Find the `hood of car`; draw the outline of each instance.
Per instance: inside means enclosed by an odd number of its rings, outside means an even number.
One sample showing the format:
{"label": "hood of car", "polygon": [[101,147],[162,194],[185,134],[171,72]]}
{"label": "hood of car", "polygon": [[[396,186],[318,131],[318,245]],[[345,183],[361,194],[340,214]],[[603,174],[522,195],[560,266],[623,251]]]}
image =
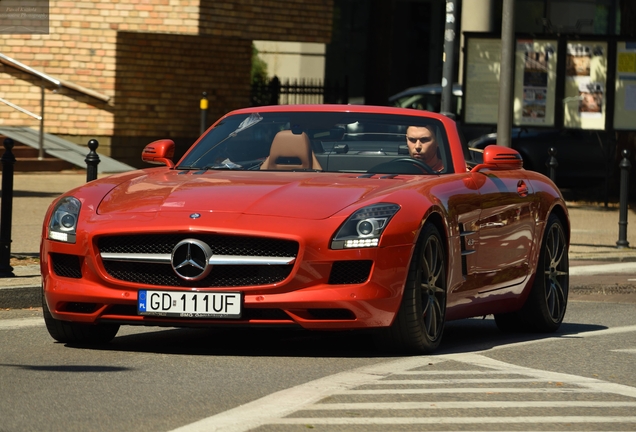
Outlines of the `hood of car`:
{"label": "hood of car", "polygon": [[361,178],[359,174],[268,172],[208,171],[204,173],[171,171],[145,174],[122,183],[110,191],[102,200],[97,210],[98,214],[164,212],[218,212],[311,219],[323,219],[356,202],[388,194],[394,188],[413,178],[406,177],[380,180],[380,174],[370,178]]}

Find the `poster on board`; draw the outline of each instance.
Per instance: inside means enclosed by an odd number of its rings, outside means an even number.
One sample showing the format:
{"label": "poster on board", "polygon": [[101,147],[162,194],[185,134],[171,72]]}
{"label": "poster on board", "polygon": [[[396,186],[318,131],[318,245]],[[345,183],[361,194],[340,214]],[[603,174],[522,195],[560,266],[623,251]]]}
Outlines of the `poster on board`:
{"label": "poster on board", "polygon": [[514,104],[514,125],[531,125],[554,126],[555,120],[555,113],[554,109],[555,103],[557,56],[557,40],[550,40],[519,39],[516,46]]}
{"label": "poster on board", "polygon": [[615,91],[614,120],[614,129],[619,130],[636,130],[636,42],[617,42],[617,47]]}
{"label": "poster on board", "polygon": [[489,38],[469,38],[466,45],[467,58],[465,88],[465,110],[464,119],[465,123],[478,124],[497,124],[498,118],[499,92],[499,86],[501,59],[501,40]]}
{"label": "poster on board", "polygon": [[564,127],[576,129],[605,129],[606,101],[607,53],[607,42],[598,41],[594,42],[590,41],[582,42],[567,42],[564,105]]}

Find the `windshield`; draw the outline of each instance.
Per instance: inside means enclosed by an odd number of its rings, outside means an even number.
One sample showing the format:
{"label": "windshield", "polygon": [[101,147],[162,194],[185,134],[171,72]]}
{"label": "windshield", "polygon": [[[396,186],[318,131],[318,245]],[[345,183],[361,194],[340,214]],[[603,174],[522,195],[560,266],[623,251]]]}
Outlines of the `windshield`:
{"label": "windshield", "polygon": [[451,172],[452,168],[445,130],[441,122],[430,118],[382,114],[327,112],[268,112],[229,116],[208,132],[186,156],[176,168],[181,169],[212,169],[288,171],[356,172],[411,174],[435,174]]}

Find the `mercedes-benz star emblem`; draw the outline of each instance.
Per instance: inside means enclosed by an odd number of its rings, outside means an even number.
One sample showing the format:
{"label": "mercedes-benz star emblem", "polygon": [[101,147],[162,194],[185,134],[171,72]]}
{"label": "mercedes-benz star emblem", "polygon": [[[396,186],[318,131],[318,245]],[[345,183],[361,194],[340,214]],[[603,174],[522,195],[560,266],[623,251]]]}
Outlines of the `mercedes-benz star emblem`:
{"label": "mercedes-benz star emblem", "polygon": [[210,272],[212,268],[209,264],[209,260],[212,255],[212,251],[209,245],[197,239],[186,239],[179,242],[173,249],[171,259],[171,264],[173,269],[177,275],[186,280],[197,281],[206,277]]}

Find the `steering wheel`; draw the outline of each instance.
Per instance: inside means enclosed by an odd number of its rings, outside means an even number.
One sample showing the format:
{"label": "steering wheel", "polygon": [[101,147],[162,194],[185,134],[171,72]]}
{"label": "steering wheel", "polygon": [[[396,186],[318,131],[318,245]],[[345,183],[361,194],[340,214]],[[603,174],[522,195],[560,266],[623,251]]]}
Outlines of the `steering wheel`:
{"label": "steering wheel", "polygon": [[396,174],[420,174],[424,173],[431,174],[437,174],[432,168],[422,161],[411,157],[401,157],[387,162],[381,163],[371,168],[366,172],[371,173]]}

